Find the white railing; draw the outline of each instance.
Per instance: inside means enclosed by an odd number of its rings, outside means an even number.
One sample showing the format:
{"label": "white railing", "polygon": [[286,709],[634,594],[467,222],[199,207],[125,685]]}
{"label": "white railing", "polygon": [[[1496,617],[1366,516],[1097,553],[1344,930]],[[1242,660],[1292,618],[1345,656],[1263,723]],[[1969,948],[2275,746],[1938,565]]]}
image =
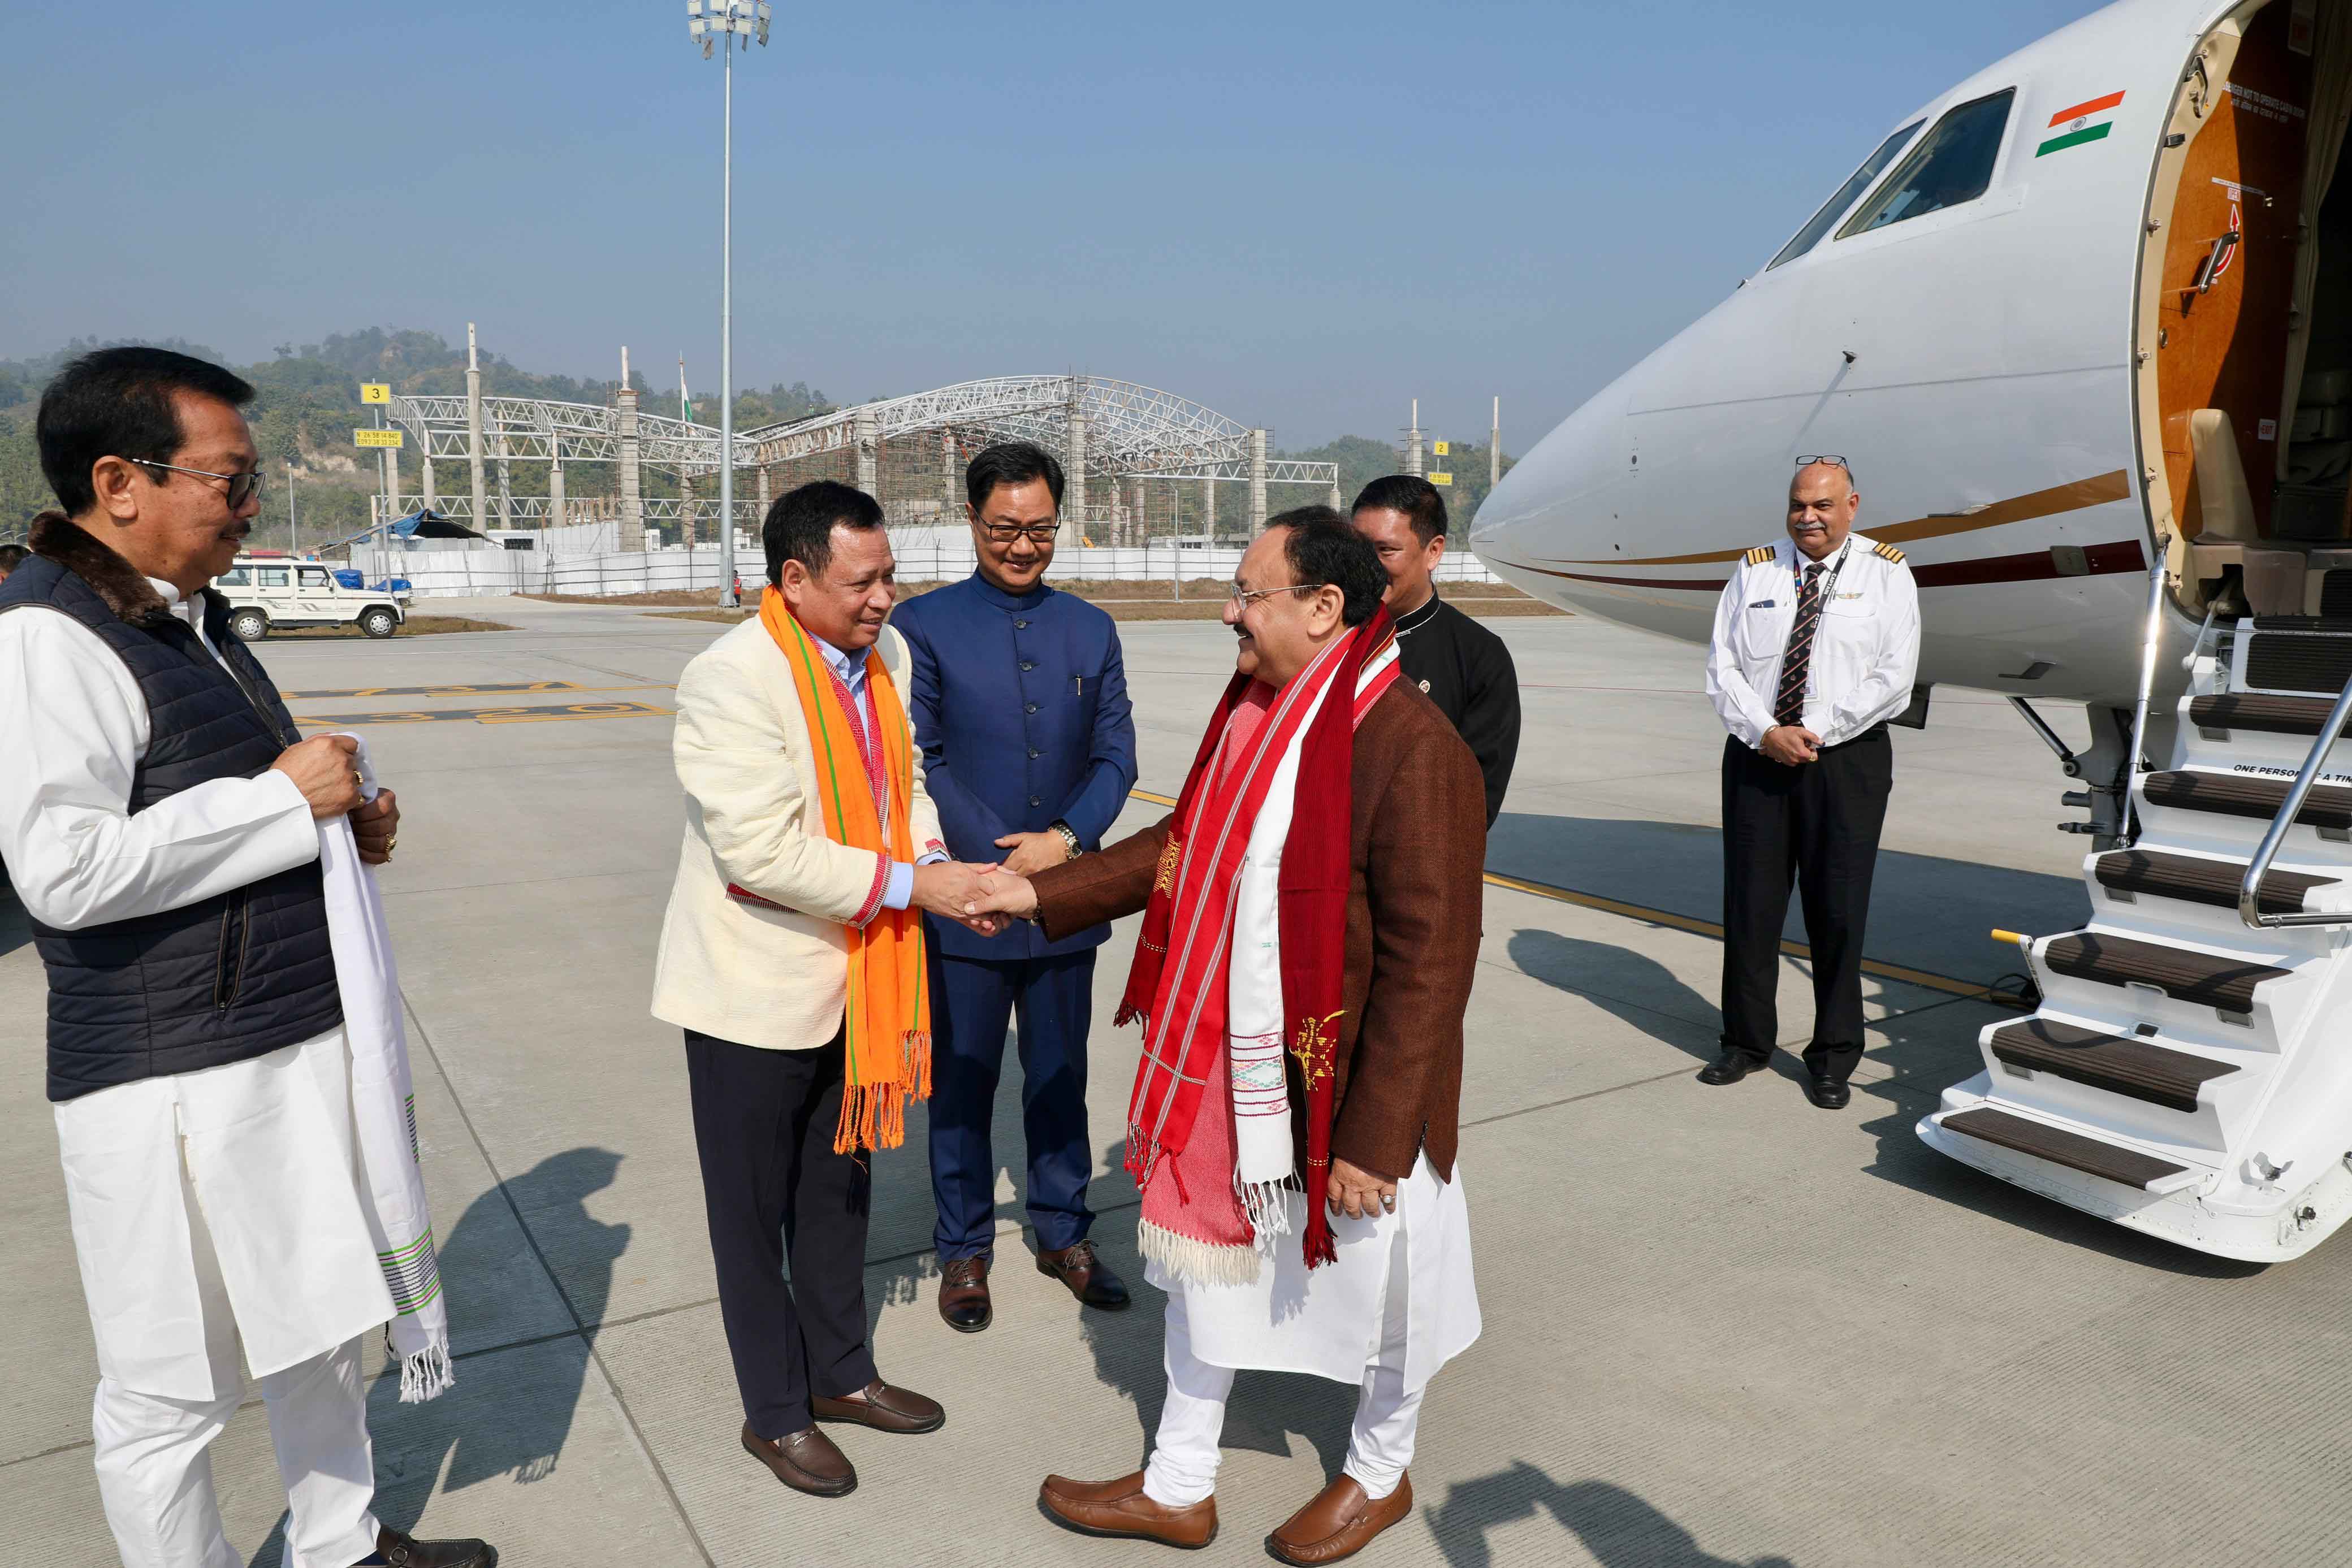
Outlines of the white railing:
{"label": "white railing", "polygon": [[[419,550],[353,549],[350,563],[372,584],[383,578],[405,578],[415,598],[547,593],[602,597],[653,592],[714,590],[722,586],[719,549],[709,543],[693,549],[578,553],[475,549]],[[1243,549],[1156,546],[1059,551],[1047,580],[1160,582],[1177,598],[1179,582],[1230,581],[1240,563]],[[898,551],[898,578],[907,583],[959,580],[976,570],[975,551],[966,543],[911,542]],[[1436,576],[1442,583],[1496,583],[1501,580],[1465,551],[1446,557]],[[738,558],[746,589],[755,589],[764,576],[757,550]]]}

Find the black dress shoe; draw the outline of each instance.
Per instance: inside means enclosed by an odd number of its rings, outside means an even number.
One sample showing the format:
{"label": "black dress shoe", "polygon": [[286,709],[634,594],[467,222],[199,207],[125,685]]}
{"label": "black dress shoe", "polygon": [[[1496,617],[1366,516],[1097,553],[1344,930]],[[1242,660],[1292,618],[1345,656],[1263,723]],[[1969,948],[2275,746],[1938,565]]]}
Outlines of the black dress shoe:
{"label": "black dress shoe", "polygon": [[816,1420],[854,1423],[888,1433],[915,1434],[934,1431],[945,1424],[945,1413],[938,1403],[914,1392],[890,1385],[877,1378],[862,1389],[840,1397],[814,1396],[810,1403]]}
{"label": "black dress shoe", "polygon": [[362,1563],[389,1564],[395,1568],[494,1568],[499,1560],[497,1550],[478,1539],[418,1541],[400,1531],[380,1525],[375,1552]]}
{"label": "black dress shoe", "polygon": [[1082,1304],[1107,1311],[1124,1311],[1130,1303],[1129,1294],[1122,1281],[1099,1257],[1090,1240],[1081,1240],[1065,1249],[1040,1251],[1037,1256],[1038,1271],[1063,1282]]}
{"label": "black dress shoe", "polygon": [[984,1331],[992,1321],[992,1307],[987,1277],[991,1260],[985,1256],[950,1260],[944,1263],[938,1295],[938,1309],[944,1322],[959,1332],[970,1333]]}
{"label": "black dress shoe", "polygon": [[1850,1102],[1851,1092],[1847,1083],[1819,1073],[1808,1075],[1806,1089],[1809,1099],[1818,1107],[1827,1110],[1843,1109]]}
{"label": "black dress shoe", "polygon": [[759,1437],[747,1422],[741,1432],[742,1448],[767,1466],[784,1485],[809,1495],[828,1498],[846,1495],[856,1488],[857,1477],[850,1461],[822,1430],[814,1426],[773,1440]]}
{"label": "black dress shoe", "polygon": [[1717,1060],[1702,1069],[1696,1076],[1699,1082],[1718,1086],[1737,1083],[1749,1073],[1762,1070],[1766,1063],[1758,1061],[1744,1052],[1727,1049]]}

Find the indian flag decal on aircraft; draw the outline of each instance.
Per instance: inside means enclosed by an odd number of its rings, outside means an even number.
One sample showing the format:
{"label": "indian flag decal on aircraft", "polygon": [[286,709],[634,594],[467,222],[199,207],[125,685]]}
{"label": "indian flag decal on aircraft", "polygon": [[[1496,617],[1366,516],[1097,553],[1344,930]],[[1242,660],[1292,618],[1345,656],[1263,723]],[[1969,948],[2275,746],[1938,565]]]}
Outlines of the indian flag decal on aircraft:
{"label": "indian flag decal on aircraft", "polygon": [[2062,131],[2039,144],[2034,156],[2038,157],[2106,137],[2113,127],[2113,113],[2126,95],[2121,90],[2074,105],[2053,115],[2049,123],[2051,128]]}

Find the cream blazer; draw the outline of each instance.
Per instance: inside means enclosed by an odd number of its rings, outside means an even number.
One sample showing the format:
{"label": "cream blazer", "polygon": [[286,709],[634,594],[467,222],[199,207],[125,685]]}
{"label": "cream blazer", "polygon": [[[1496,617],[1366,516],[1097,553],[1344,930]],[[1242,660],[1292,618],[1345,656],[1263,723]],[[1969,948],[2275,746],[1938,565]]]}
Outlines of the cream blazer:
{"label": "cream blazer", "polygon": [[[832,841],[824,832],[813,747],[788,664],[756,616],[723,634],[688,665],[677,685],[673,760],[685,793],[685,828],[679,864],[661,933],[651,1011],[659,1020],[741,1045],[781,1050],[815,1049],[828,1043],[841,1026],[845,998],[848,926],[874,894],[878,857]],[[912,760],[910,830],[919,855],[942,839],[935,808],[926,793],[921,752],[908,734]],[[908,701],[910,659],[903,638],[886,626],[877,647],[905,706]],[[784,907],[767,908],[729,896],[730,883]]]}

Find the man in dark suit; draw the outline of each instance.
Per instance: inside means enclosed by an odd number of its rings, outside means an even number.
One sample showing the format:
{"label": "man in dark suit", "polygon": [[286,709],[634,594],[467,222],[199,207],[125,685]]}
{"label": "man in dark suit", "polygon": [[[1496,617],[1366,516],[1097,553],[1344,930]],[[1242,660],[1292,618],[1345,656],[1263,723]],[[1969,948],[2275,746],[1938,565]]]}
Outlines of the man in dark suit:
{"label": "man in dark suit", "polygon": [[1442,496],[1425,478],[1399,474],[1375,480],[1356,497],[1351,519],[1356,530],[1373,544],[1391,584],[1383,599],[1394,619],[1402,671],[1443,712],[1473,752],[1484,779],[1487,826],[1493,827],[1516,761],[1521,718],[1514,663],[1502,638],[1438,596],[1433,577],[1447,549],[1448,517]]}
{"label": "man in dark suit", "polygon": [[[892,621],[913,653],[911,715],[924,755],[927,781],[950,853],[966,862],[998,862],[1024,876],[1098,849],[1136,778],[1135,740],[1118,637],[1109,614],[1042,582],[1053,555],[1065,475],[1045,450],[1023,442],[989,446],[969,465],[966,491],[979,567],[972,578],[906,602]],[[950,1326],[971,1333],[990,1325],[996,1167],[990,1132],[1009,1014],[1017,1017],[1027,1158],[1027,1207],[1042,1271],[1063,1281],[1084,1304],[1114,1311],[1129,1304],[1127,1289],[1092,1248],[1087,1191],[1093,1165],[1085,1100],[1095,951],[1109,934],[1102,923],[1048,940],[1031,925],[992,941],[950,920],[930,923],[934,1053],[929,1142],[942,1275],[938,1305]]]}

